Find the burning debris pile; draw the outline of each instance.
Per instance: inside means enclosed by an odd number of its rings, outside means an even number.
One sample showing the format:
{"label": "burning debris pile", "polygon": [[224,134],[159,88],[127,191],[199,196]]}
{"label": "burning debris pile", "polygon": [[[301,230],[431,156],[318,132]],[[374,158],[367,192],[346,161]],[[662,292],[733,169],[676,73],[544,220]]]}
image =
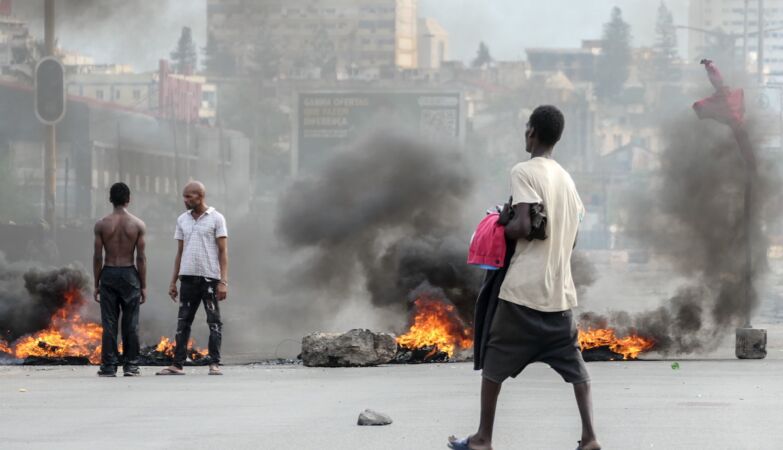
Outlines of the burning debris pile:
{"label": "burning debris pile", "polygon": [[630,197],[632,209],[628,226],[638,240],[669,260],[680,275],[687,280],[670,299],[654,310],[634,314],[615,312],[604,316],[590,313],[581,315],[580,322],[582,329],[591,330],[613,329],[617,336],[636,336],[654,344],[650,349],[665,355],[714,351],[725,336],[737,327],[746,326],[759,303],[756,282],[767,270],[766,255],[769,244],[763,225],[777,220],[780,208],[773,205],[781,184],[777,170],[773,164],[760,164],[755,176],[751,211],[745,212],[743,206],[747,172],[735,138],[717,125],[698,121],[690,116],[669,124],[666,134],[671,140],[661,157],[660,178],[654,188]]}
{"label": "burning debris pile", "polygon": [[633,334],[618,338],[615,333],[615,330],[608,328],[588,328],[579,330],[578,339],[578,343],[585,361],[606,361],[629,360],[637,359],[640,354],[652,350],[655,346],[655,341]]}
{"label": "burning debris pile", "polygon": [[[80,312],[86,302],[84,292],[89,284],[89,277],[80,269],[73,267],[65,267],[46,271],[38,269],[25,269],[21,266],[8,264],[0,253],[0,345],[0,356],[32,365],[57,364],[100,364],[102,329],[101,325],[83,318]],[[171,363],[174,352],[174,343],[163,336],[158,344],[143,348],[140,355],[141,365],[163,365]],[[188,355],[193,364],[205,364],[207,351],[194,348],[193,340]]]}
{"label": "burning debris pile", "polygon": [[458,313],[455,306],[446,300],[441,290],[427,288],[415,290],[409,329],[406,333],[397,337],[398,351],[394,363],[448,362],[461,352],[472,349],[473,343],[472,337],[473,333],[471,328],[465,325]]}

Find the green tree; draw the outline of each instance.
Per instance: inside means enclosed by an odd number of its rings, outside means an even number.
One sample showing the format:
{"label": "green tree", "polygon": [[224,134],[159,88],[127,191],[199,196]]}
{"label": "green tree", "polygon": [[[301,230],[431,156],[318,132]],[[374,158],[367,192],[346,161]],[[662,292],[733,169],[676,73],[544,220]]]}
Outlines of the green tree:
{"label": "green tree", "polygon": [[487,45],[482,41],[479,45],[476,56],[472,63],[472,67],[477,68],[485,67],[493,62],[493,58]]}
{"label": "green tree", "polygon": [[662,1],[659,6],[656,24],[656,39],[653,49],[653,69],[656,79],[662,81],[671,81],[679,79],[680,73],[676,63],[678,57],[677,48],[677,37],[672,14],[664,2]]}
{"label": "green tree", "polygon": [[175,63],[175,69],[177,73],[191,73],[196,70],[198,61],[198,56],[195,43],[192,38],[192,33],[190,27],[183,27],[176,49],[170,54],[171,58]]}
{"label": "green tree", "polygon": [[216,38],[210,33],[207,38],[207,44],[203,49],[203,62],[205,71],[208,75],[229,76],[236,74],[236,63],[232,54],[227,50],[218,45]]}
{"label": "green tree", "polygon": [[632,58],[631,49],[631,37],[630,26],[622,19],[622,10],[618,7],[613,7],[610,21],[604,25],[602,53],[599,58],[596,73],[596,93],[601,100],[609,100],[620,94],[628,77]]}

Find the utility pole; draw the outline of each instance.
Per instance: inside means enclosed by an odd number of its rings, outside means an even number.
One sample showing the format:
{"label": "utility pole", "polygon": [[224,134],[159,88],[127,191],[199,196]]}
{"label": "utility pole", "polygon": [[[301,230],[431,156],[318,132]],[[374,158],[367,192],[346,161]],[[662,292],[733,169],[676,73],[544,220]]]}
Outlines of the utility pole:
{"label": "utility pole", "polygon": [[[56,228],[55,217],[56,185],[56,128],[55,124],[46,124],[45,129],[44,186],[44,221],[50,226],[53,237]],[[55,4],[54,0],[45,0],[44,8],[45,22],[45,48],[46,56],[54,56],[55,50],[55,24],[54,22]]]}
{"label": "utility pole", "polygon": [[747,59],[748,51],[748,16],[749,12],[748,9],[750,0],[744,0],[744,6],[743,29],[743,46],[742,50],[743,72],[741,73],[745,74],[748,68],[748,63]]}
{"label": "utility pole", "polygon": [[764,83],[764,40],[765,28],[763,11],[764,13],[764,0],[758,0],[758,43],[757,60],[758,82],[760,86]]}

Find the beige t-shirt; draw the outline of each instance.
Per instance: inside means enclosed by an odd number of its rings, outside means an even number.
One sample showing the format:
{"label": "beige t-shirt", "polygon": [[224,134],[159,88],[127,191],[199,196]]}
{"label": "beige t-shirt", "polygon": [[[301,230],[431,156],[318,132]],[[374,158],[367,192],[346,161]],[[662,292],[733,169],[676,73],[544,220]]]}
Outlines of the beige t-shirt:
{"label": "beige t-shirt", "polygon": [[544,157],[538,157],[515,165],[511,171],[511,184],[514,204],[523,203],[543,203],[547,214],[547,239],[528,241],[524,238],[518,241],[499,295],[501,299],[537,310],[547,312],[564,311],[577,306],[577,296],[571,273],[570,260],[579,224],[585,213],[584,207],[571,177],[556,161]]}

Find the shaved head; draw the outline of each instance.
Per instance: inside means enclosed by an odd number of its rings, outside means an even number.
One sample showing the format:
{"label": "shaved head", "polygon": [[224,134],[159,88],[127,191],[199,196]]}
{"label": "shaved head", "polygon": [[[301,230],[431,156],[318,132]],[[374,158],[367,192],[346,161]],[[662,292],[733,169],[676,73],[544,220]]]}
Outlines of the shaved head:
{"label": "shaved head", "polygon": [[183,200],[188,210],[201,210],[202,207],[206,207],[204,201],[206,194],[206,189],[203,183],[194,180],[186,184],[183,190]]}
{"label": "shaved head", "polygon": [[204,197],[206,196],[206,189],[204,184],[199,181],[194,180],[186,184],[183,190],[183,193],[192,192]]}

